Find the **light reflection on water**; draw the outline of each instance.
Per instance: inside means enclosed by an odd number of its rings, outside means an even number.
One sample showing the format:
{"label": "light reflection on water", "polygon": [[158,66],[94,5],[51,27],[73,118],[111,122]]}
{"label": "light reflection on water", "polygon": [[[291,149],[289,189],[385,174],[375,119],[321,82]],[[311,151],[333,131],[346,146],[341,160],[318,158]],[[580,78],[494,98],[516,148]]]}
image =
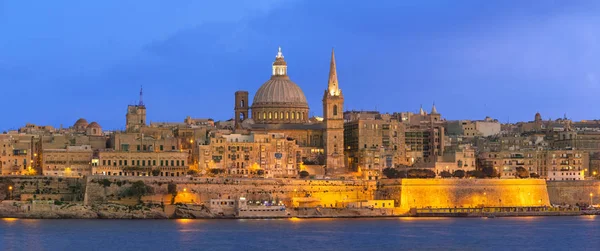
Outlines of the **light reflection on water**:
{"label": "light reflection on water", "polygon": [[372,250],[374,246],[381,250],[414,249],[454,249],[458,250],[505,249],[522,249],[527,247],[539,249],[570,249],[577,250],[596,249],[600,244],[600,218],[596,216],[583,216],[581,217],[530,217],[508,218],[408,218],[358,219],[306,219],[300,218],[261,220],[42,220],[4,219],[0,220],[0,250],[137,250],[141,249],[154,250],[198,250],[200,246],[204,250],[251,250],[255,249],[268,250]]}

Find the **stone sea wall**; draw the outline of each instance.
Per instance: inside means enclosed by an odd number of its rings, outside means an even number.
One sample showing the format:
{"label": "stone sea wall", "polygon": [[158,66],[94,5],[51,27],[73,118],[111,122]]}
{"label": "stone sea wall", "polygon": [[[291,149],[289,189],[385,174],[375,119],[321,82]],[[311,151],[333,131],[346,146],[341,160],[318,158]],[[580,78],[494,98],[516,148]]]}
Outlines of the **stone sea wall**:
{"label": "stone sea wall", "polygon": [[600,204],[600,180],[586,180],[584,181],[547,181],[547,187],[550,198],[550,202],[553,204],[566,204],[570,205],[583,204],[590,204],[590,194],[592,194],[592,204]]}
{"label": "stone sea wall", "polygon": [[297,180],[275,179],[235,179],[213,178],[167,178],[145,177],[119,177],[93,176],[88,178],[86,189],[85,204],[90,205],[110,202],[117,203],[124,200],[123,192],[135,181],[142,181],[153,189],[153,195],[142,197],[142,201],[147,202],[170,204],[172,196],[168,191],[169,182],[176,184],[177,194],[174,199],[174,203],[207,203],[212,199],[236,199],[241,196],[245,197],[249,200],[269,201],[274,200],[283,201],[286,205],[291,206],[293,198],[310,198],[318,201],[314,204],[326,207],[336,206],[336,202],[374,199],[376,187],[376,182],[328,180]]}
{"label": "stone sea wall", "polygon": [[[17,177],[6,176],[0,178],[0,200],[4,200],[3,211],[12,213],[7,215],[23,215],[23,217],[42,217],[59,218],[65,217],[112,218],[149,218],[184,217],[189,214],[198,217],[210,217],[209,203],[210,199],[236,199],[243,196],[252,201],[279,200],[289,207],[301,205],[300,207],[334,207],[349,201],[376,199],[394,200],[396,209],[395,213],[406,212],[411,208],[438,207],[521,206],[540,206],[538,205],[589,203],[589,194],[593,193],[595,202],[600,202],[600,181],[548,181],[537,179],[388,179],[376,181],[256,179],[197,178],[122,177],[108,176],[92,176],[85,178],[62,178],[37,176],[29,177]],[[141,181],[147,186],[151,187],[152,193],[140,198],[149,209],[134,208],[139,202],[138,198],[133,198],[126,193],[135,181]],[[171,201],[196,206],[192,208],[171,206]],[[176,184],[176,197],[168,191],[169,183]],[[34,204],[51,200],[62,202],[52,205]],[[311,202],[304,204],[297,204],[298,199]],[[299,215],[311,211],[297,211]],[[11,202],[10,198],[14,199],[17,203]],[[339,214],[347,213],[339,210]]]}
{"label": "stone sea wall", "polygon": [[549,205],[550,201],[546,186],[546,181],[542,179],[404,179],[400,181],[401,185],[400,207],[405,209],[431,207],[443,208],[454,207],[474,207],[485,206],[489,207],[502,206],[532,206]]}

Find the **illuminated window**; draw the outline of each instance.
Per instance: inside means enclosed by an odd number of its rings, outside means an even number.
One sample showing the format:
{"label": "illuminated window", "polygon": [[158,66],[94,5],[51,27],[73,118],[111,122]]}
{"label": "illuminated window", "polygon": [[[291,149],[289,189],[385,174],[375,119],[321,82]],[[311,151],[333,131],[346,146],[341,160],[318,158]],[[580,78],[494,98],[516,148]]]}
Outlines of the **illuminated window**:
{"label": "illuminated window", "polygon": [[280,118],[283,119],[284,117],[284,113],[282,112],[280,112]]}
{"label": "illuminated window", "polygon": [[289,119],[289,112],[286,112],[286,116],[285,119]]}
{"label": "illuminated window", "polygon": [[266,119],[266,112],[263,112],[263,119]]}
{"label": "illuminated window", "polygon": [[272,114],[270,111],[268,114],[268,119],[272,119]]}
{"label": "illuminated window", "polygon": [[278,119],[278,112],[274,112],[274,119]]}

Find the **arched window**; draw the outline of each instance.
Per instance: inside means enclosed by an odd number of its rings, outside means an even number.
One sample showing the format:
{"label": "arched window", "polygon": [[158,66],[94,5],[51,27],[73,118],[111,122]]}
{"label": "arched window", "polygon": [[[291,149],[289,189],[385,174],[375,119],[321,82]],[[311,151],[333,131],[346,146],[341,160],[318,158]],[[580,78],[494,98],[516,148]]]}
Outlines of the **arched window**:
{"label": "arched window", "polygon": [[272,112],[269,112],[268,115],[268,119],[272,119]]}
{"label": "arched window", "polygon": [[300,112],[297,112],[296,115],[296,119],[298,119],[299,121],[300,117]]}
{"label": "arched window", "polygon": [[244,100],[241,100],[240,104],[242,108],[243,106],[244,108],[245,103]]}
{"label": "arched window", "polygon": [[263,112],[263,119],[266,119],[266,112]]}
{"label": "arched window", "polygon": [[299,119],[304,120],[304,112],[301,113],[301,118]]}
{"label": "arched window", "polygon": [[333,116],[337,116],[338,112],[338,110],[337,112],[338,108],[337,105],[334,105],[333,108]]}
{"label": "arched window", "polygon": [[280,119],[284,119],[284,113],[282,112],[280,112]]}
{"label": "arched window", "polygon": [[278,119],[278,112],[274,112],[274,119]]}
{"label": "arched window", "polygon": [[289,112],[286,112],[286,119],[289,119]]}
{"label": "arched window", "polygon": [[292,120],[295,119],[295,112],[292,112],[291,114],[291,118]]}

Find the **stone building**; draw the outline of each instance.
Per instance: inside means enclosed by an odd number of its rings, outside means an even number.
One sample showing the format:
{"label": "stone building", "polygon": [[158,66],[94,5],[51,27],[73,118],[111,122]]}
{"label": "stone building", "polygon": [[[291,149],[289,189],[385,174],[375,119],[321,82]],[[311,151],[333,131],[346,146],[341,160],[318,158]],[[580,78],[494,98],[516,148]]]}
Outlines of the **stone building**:
{"label": "stone building", "polygon": [[416,163],[434,163],[438,156],[443,156],[445,143],[444,144],[445,136],[445,131],[443,126],[439,125],[433,125],[430,127],[410,127],[405,129],[405,139],[406,153],[409,160],[409,164],[412,165]]}
{"label": "stone building", "polygon": [[43,175],[46,176],[80,177],[91,174],[91,164],[93,153],[91,145],[83,145],[81,146],[67,146],[66,149],[43,149],[42,154],[43,158],[42,165]]}
{"label": "stone building", "polygon": [[446,121],[446,131],[448,135],[458,135],[464,137],[485,137],[497,135],[501,133],[501,127],[500,123],[496,120],[487,117],[483,120],[478,120],[474,121],[466,120]]}
{"label": "stone building", "polygon": [[452,152],[445,152],[443,156],[439,156],[435,164],[435,170],[436,174],[446,171],[452,173],[457,170],[462,170],[466,172],[476,170],[476,165],[477,157],[474,149],[466,147],[459,150]]}
{"label": "stone building", "polygon": [[179,177],[186,176],[189,170],[189,167],[187,162],[188,152],[172,151],[150,151],[138,152],[132,151],[128,152],[122,151],[104,150],[98,152],[92,160],[92,174],[97,175],[132,176],[158,176]]}
{"label": "stone building", "polygon": [[347,172],[344,164],[343,147],[343,110],[344,98],[338,82],[334,52],[332,51],[329,74],[328,85],[323,97],[323,120],[310,120],[309,115],[309,107],[302,89],[291,80],[287,73],[287,64],[280,49],[273,64],[271,78],[260,87],[255,94],[251,106],[248,106],[249,98],[247,90],[235,92],[234,119],[236,123],[233,127],[242,133],[258,132],[281,133],[294,140],[302,148],[302,161],[321,164],[328,174],[342,174]]}
{"label": "stone building", "polygon": [[517,167],[522,167],[530,173],[534,173],[539,175],[543,178],[548,178],[550,173],[571,172],[576,172],[580,171],[585,172],[589,170],[589,154],[587,151],[573,150],[547,150],[537,151],[532,150],[528,151],[513,151],[491,152],[483,152],[478,155],[483,164],[494,168],[505,178],[515,177]]}
{"label": "stone building", "polygon": [[210,144],[199,146],[199,167],[202,172],[224,173],[230,176],[243,177],[261,176],[270,178],[275,177],[296,177],[301,167],[301,150],[294,140],[281,133],[252,133],[247,135],[237,134],[221,135],[211,138]]}
{"label": "stone building", "polygon": [[2,175],[33,175],[41,173],[37,168],[40,159],[38,153],[40,146],[39,136],[27,134],[0,134],[0,167]]}
{"label": "stone building", "polygon": [[404,124],[398,120],[392,119],[389,114],[380,114],[377,112],[362,112],[351,111],[343,113],[346,119],[344,126],[344,146],[348,167],[353,171],[361,171],[365,179],[373,180],[377,179],[384,168],[393,167],[400,165],[409,165],[406,154]]}

